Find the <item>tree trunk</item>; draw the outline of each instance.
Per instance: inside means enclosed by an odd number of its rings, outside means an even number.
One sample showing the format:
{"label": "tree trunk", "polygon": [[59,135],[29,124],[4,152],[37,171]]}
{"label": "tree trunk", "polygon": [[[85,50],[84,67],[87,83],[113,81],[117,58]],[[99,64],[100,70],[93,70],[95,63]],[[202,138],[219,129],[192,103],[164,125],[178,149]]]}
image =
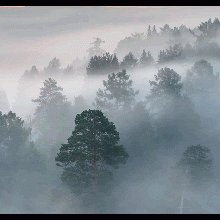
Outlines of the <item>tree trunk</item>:
{"label": "tree trunk", "polygon": [[185,189],[183,189],[181,201],[180,208],[180,214],[183,214],[183,209],[184,199]]}
{"label": "tree trunk", "polygon": [[97,171],[96,156],[96,147],[94,147],[93,156],[93,184],[94,196],[98,195],[97,194]]}

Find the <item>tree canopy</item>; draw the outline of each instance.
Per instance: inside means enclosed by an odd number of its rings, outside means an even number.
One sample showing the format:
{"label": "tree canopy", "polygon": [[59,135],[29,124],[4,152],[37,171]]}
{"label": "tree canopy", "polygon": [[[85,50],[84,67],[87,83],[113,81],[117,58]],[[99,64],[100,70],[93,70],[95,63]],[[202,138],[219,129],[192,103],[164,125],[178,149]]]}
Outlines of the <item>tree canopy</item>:
{"label": "tree canopy", "polygon": [[189,147],[183,152],[182,157],[176,165],[176,169],[179,170],[180,173],[185,180],[184,182],[188,181],[189,186],[195,187],[199,187],[201,184],[201,186],[212,180],[213,176],[212,167],[212,159],[210,159],[210,149],[199,144],[197,145],[193,145]]}
{"label": "tree canopy", "polygon": [[114,168],[118,168],[119,164],[124,164],[129,156],[123,146],[118,144],[119,140],[120,140],[119,135],[113,122],[109,122],[108,118],[106,118],[100,110],[89,110],[84,111],[76,116],[75,121],[75,129],[72,133],[71,137],[68,138],[68,143],[61,146],[60,151],[55,159],[58,166],[64,167],[64,171],[61,177],[62,181],[70,185],[74,188],[87,188],[94,187],[96,192],[98,186],[107,178],[111,177],[112,173],[110,167]]}
{"label": "tree canopy", "polygon": [[117,71],[119,68],[119,64],[118,59],[116,55],[117,54],[115,54],[106,53],[101,56],[97,56],[97,55],[91,57],[88,65],[86,69],[87,71],[87,75],[103,75],[111,73]]}
{"label": "tree canopy", "polygon": [[139,93],[138,92],[133,90],[132,85],[133,81],[128,78],[131,77],[127,74],[126,70],[122,70],[117,73],[117,74],[113,73],[108,75],[108,80],[103,80],[103,84],[105,88],[104,90],[99,89],[96,94],[98,95],[95,99],[95,105],[103,110],[123,109],[128,108],[129,108],[134,104],[135,100],[135,95]]}
{"label": "tree canopy", "polygon": [[131,52],[130,52],[122,59],[124,60],[120,63],[120,67],[121,69],[125,69],[127,70],[132,69],[138,66],[138,58],[137,60]]}

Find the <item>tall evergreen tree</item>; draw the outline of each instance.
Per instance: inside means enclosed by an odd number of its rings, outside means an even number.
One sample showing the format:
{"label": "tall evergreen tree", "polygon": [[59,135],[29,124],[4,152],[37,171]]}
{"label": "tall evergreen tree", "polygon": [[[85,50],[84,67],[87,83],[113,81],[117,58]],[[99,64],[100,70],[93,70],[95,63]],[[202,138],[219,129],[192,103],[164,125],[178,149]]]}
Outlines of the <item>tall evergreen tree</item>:
{"label": "tall evergreen tree", "polygon": [[149,24],[147,31],[147,38],[150,38],[152,35],[151,26]]}
{"label": "tall evergreen tree", "polygon": [[72,112],[72,107],[71,103],[67,101],[66,96],[62,94],[63,88],[57,86],[57,81],[54,80],[50,78],[44,82],[44,87],[41,89],[39,98],[32,100],[33,102],[38,103],[34,114],[35,116],[33,120],[33,125],[39,133],[38,140],[38,144],[44,146],[50,146],[56,143],[57,141],[64,140],[67,134],[63,131],[67,127],[71,127],[71,124],[74,123],[74,120]]}
{"label": "tall evergreen tree", "polygon": [[172,69],[165,67],[158,71],[157,75],[153,76],[155,77],[155,81],[149,81],[151,86],[153,86],[150,91],[150,95],[146,97],[156,99],[161,97],[164,96],[171,95],[180,96],[180,92],[183,85],[181,82],[180,84],[181,76]]}
{"label": "tall evergreen tree", "polygon": [[31,102],[39,103],[39,104],[36,109],[35,114],[35,115],[39,113],[46,108],[51,106],[55,104],[61,104],[65,102],[67,97],[60,92],[63,91],[63,88],[57,86],[57,81],[53,79],[49,78],[48,80],[45,80],[44,85],[44,87],[40,88],[40,94],[39,98],[31,100],[33,101]]}
{"label": "tall evergreen tree", "polygon": [[92,190],[92,194],[96,195],[101,186],[107,182],[112,176],[111,168],[118,168],[119,164],[124,164],[129,156],[123,146],[118,144],[119,140],[119,134],[116,130],[115,125],[106,118],[100,110],[86,110],[77,115],[75,119],[75,129],[72,133],[71,137],[68,138],[68,143],[61,146],[60,151],[55,159],[58,166],[64,167],[64,171],[61,177],[62,181],[71,186],[75,192]]}
{"label": "tall evergreen tree", "polygon": [[145,50],[143,50],[143,51],[140,58],[139,63],[139,67],[146,67],[151,65],[154,64],[154,60],[153,57],[149,51],[148,52],[147,54]]}
{"label": "tall evergreen tree", "polygon": [[95,99],[95,105],[103,110],[124,109],[129,108],[134,104],[135,100],[135,95],[138,94],[138,91],[134,91],[132,87],[132,80],[129,80],[129,76],[126,71],[127,70],[122,70],[117,73],[117,74],[113,73],[108,75],[108,81],[103,80],[103,84],[106,90],[101,90],[100,88],[97,92],[97,96]]}
{"label": "tall evergreen tree", "polygon": [[123,59],[124,60],[120,63],[120,67],[121,69],[125,69],[127,70],[132,69],[138,66],[138,61],[130,51]]}
{"label": "tall evergreen tree", "polygon": [[112,72],[117,71],[119,68],[119,64],[118,59],[116,55],[117,54],[115,54],[106,53],[101,56],[96,56],[96,55],[92,57],[91,58],[88,65],[86,69],[87,71],[87,75],[103,75],[108,74]]}
{"label": "tall evergreen tree", "polygon": [[4,151],[5,156],[6,154],[5,160],[5,164],[6,162],[11,168],[16,170],[18,168],[16,167],[19,163],[19,157],[22,149],[25,145],[31,133],[31,129],[29,128],[25,128],[24,124],[24,120],[23,120],[19,117],[15,116],[17,115],[11,111],[6,114],[2,114],[2,112],[0,112],[0,141],[1,151]]}
{"label": "tall evergreen tree", "polygon": [[152,31],[152,36],[156,37],[157,35],[158,37],[158,33],[156,29],[156,26],[154,24]]}

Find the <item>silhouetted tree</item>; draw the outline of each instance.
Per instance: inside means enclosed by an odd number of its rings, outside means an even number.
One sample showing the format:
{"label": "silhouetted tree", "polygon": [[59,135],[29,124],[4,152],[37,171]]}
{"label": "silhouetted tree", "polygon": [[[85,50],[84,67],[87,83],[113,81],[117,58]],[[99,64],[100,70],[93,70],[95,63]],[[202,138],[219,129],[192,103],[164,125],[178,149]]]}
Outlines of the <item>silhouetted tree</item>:
{"label": "silhouetted tree", "polygon": [[11,111],[6,114],[1,115],[3,114],[0,111],[0,142],[1,150],[3,150],[5,155],[5,163],[13,169],[16,170],[19,163],[19,159],[22,148],[24,148],[26,144],[31,133],[31,129],[29,128],[25,128],[24,125],[24,120],[23,120],[15,115],[17,114]]}
{"label": "silhouetted tree", "polygon": [[121,69],[125,69],[127,70],[132,69],[138,66],[138,61],[130,51],[123,59],[124,60],[120,63],[120,67]]}
{"label": "silhouetted tree", "polygon": [[44,85],[44,87],[40,88],[40,94],[39,98],[32,100],[32,102],[39,103],[35,111],[35,115],[39,113],[46,108],[55,104],[61,104],[65,102],[67,97],[60,92],[63,91],[63,88],[57,86],[57,81],[53,79],[49,78],[48,80],[45,80]]}
{"label": "silhouetted tree", "polygon": [[62,94],[63,88],[57,86],[57,81],[50,78],[44,82],[44,87],[40,89],[40,94],[39,98],[32,100],[33,102],[38,103],[34,114],[35,116],[33,120],[33,126],[37,128],[38,132],[40,133],[38,139],[41,145],[48,146],[55,144],[58,140],[62,140],[66,137],[66,133],[62,131],[66,127],[70,127],[74,120],[72,114],[72,107],[71,103],[67,101],[66,96]]}
{"label": "silhouetted tree", "polygon": [[111,55],[110,53],[106,53],[102,55],[104,56],[96,56],[96,55],[92,57],[91,58],[89,62],[87,69],[86,67],[87,73],[87,75],[99,75],[108,74],[112,72],[117,71],[119,68],[119,64],[118,59],[116,55],[117,54]]}
{"label": "silhouetted tree", "polygon": [[125,164],[128,157],[128,154],[123,146],[118,144],[119,140],[119,134],[116,130],[115,125],[106,118],[100,110],[86,110],[81,113],[76,115],[75,122],[75,129],[72,133],[71,137],[68,138],[68,143],[61,146],[60,151],[55,159],[58,166],[64,167],[64,171],[61,177],[62,181],[71,186],[74,191],[79,192],[82,190],[87,192],[93,188],[92,194],[96,195],[101,186],[106,184],[112,177],[112,173],[111,168],[118,168],[119,164]]}
{"label": "silhouetted tree", "polygon": [[155,81],[149,81],[152,87],[150,91],[150,95],[147,96],[147,98],[152,99],[152,98],[155,99],[159,98],[162,96],[170,95],[174,95],[179,96],[180,94],[181,89],[183,85],[181,82],[180,84],[181,76],[172,69],[165,67],[158,71],[157,75],[153,76],[155,77]]}
{"label": "silhouetted tree", "polygon": [[135,95],[138,94],[138,91],[134,91],[132,87],[132,80],[129,80],[129,76],[126,71],[127,70],[122,70],[116,74],[114,73],[108,75],[108,81],[103,80],[103,84],[105,88],[105,90],[98,89],[97,96],[95,99],[95,105],[99,108],[103,109],[104,110],[118,109],[123,108],[121,109],[129,108],[134,104],[135,100]]}
{"label": "silhouetted tree", "polygon": [[164,50],[159,52],[158,57],[158,63],[163,63],[165,62],[183,60],[185,58],[183,53],[183,48],[181,44],[176,44],[173,46],[170,45],[169,49],[165,49],[167,50],[165,52]]}
{"label": "silhouetted tree", "polygon": [[151,65],[154,64],[154,59],[150,52],[149,53],[149,50],[147,54],[144,49],[143,51],[140,58],[139,63],[139,67],[146,67]]}
{"label": "silhouetted tree", "polygon": [[99,38],[95,38],[95,41],[92,43],[90,44],[93,44],[93,47],[88,49],[87,51],[89,54],[89,58],[90,58],[96,55],[97,56],[102,56],[105,52],[106,51],[100,48],[101,43],[103,43],[106,41],[103,41]]}

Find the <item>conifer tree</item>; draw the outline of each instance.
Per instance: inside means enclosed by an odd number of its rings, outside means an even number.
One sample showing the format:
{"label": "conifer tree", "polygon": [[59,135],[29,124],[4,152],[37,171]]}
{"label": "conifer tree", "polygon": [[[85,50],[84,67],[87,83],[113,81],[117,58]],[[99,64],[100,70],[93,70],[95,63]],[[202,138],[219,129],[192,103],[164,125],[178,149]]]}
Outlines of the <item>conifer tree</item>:
{"label": "conifer tree", "polygon": [[88,192],[97,195],[98,191],[104,185],[112,178],[112,168],[118,168],[119,165],[127,162],[128,155],[124,147],[118,144],[120,139],[117,131],[115,125],[106,118],[100,110],[89,110],[84,111],[76,116],[75,121],[75,129],[72,133],[71,137],[68,138],[68,143],[61,146],[60,151],[55,159],[58,166],[62,166],[64,169],[63,173],[61,177],[62,181],[68,184],[76,192]]}
{"label": "conifer tree", "polygon": [[143,50],[143,51],[140,58],[139,63],[139,67],[146,67],[151,65],[154,64],[154,60],[150,52],[149,53],[149,50],[147,54],[145,50]]}
{"label": "conifer tree", "polygon": [[134,104],[135,100],[135,95],[138,94],[138,91],[134,91],[132,87],[132,80],[129,80],[129,76],[126,71],[127,70],[122,70],[117,73],[117,74],[113,73],[108,75],[108,81],[103,80],[103,84],[105,88],[104,90],[99,89],[97,92],[97,98],[96,96],[94,105],[103,110],[123,109],[130,108]]}
{"label": "conifer tree", "polygon": [[132,69],[138,66],[138,61],[130,51],[123,59],[124,60],[120,63],[120,67],[121,69],[125,69],[127,70]]}

